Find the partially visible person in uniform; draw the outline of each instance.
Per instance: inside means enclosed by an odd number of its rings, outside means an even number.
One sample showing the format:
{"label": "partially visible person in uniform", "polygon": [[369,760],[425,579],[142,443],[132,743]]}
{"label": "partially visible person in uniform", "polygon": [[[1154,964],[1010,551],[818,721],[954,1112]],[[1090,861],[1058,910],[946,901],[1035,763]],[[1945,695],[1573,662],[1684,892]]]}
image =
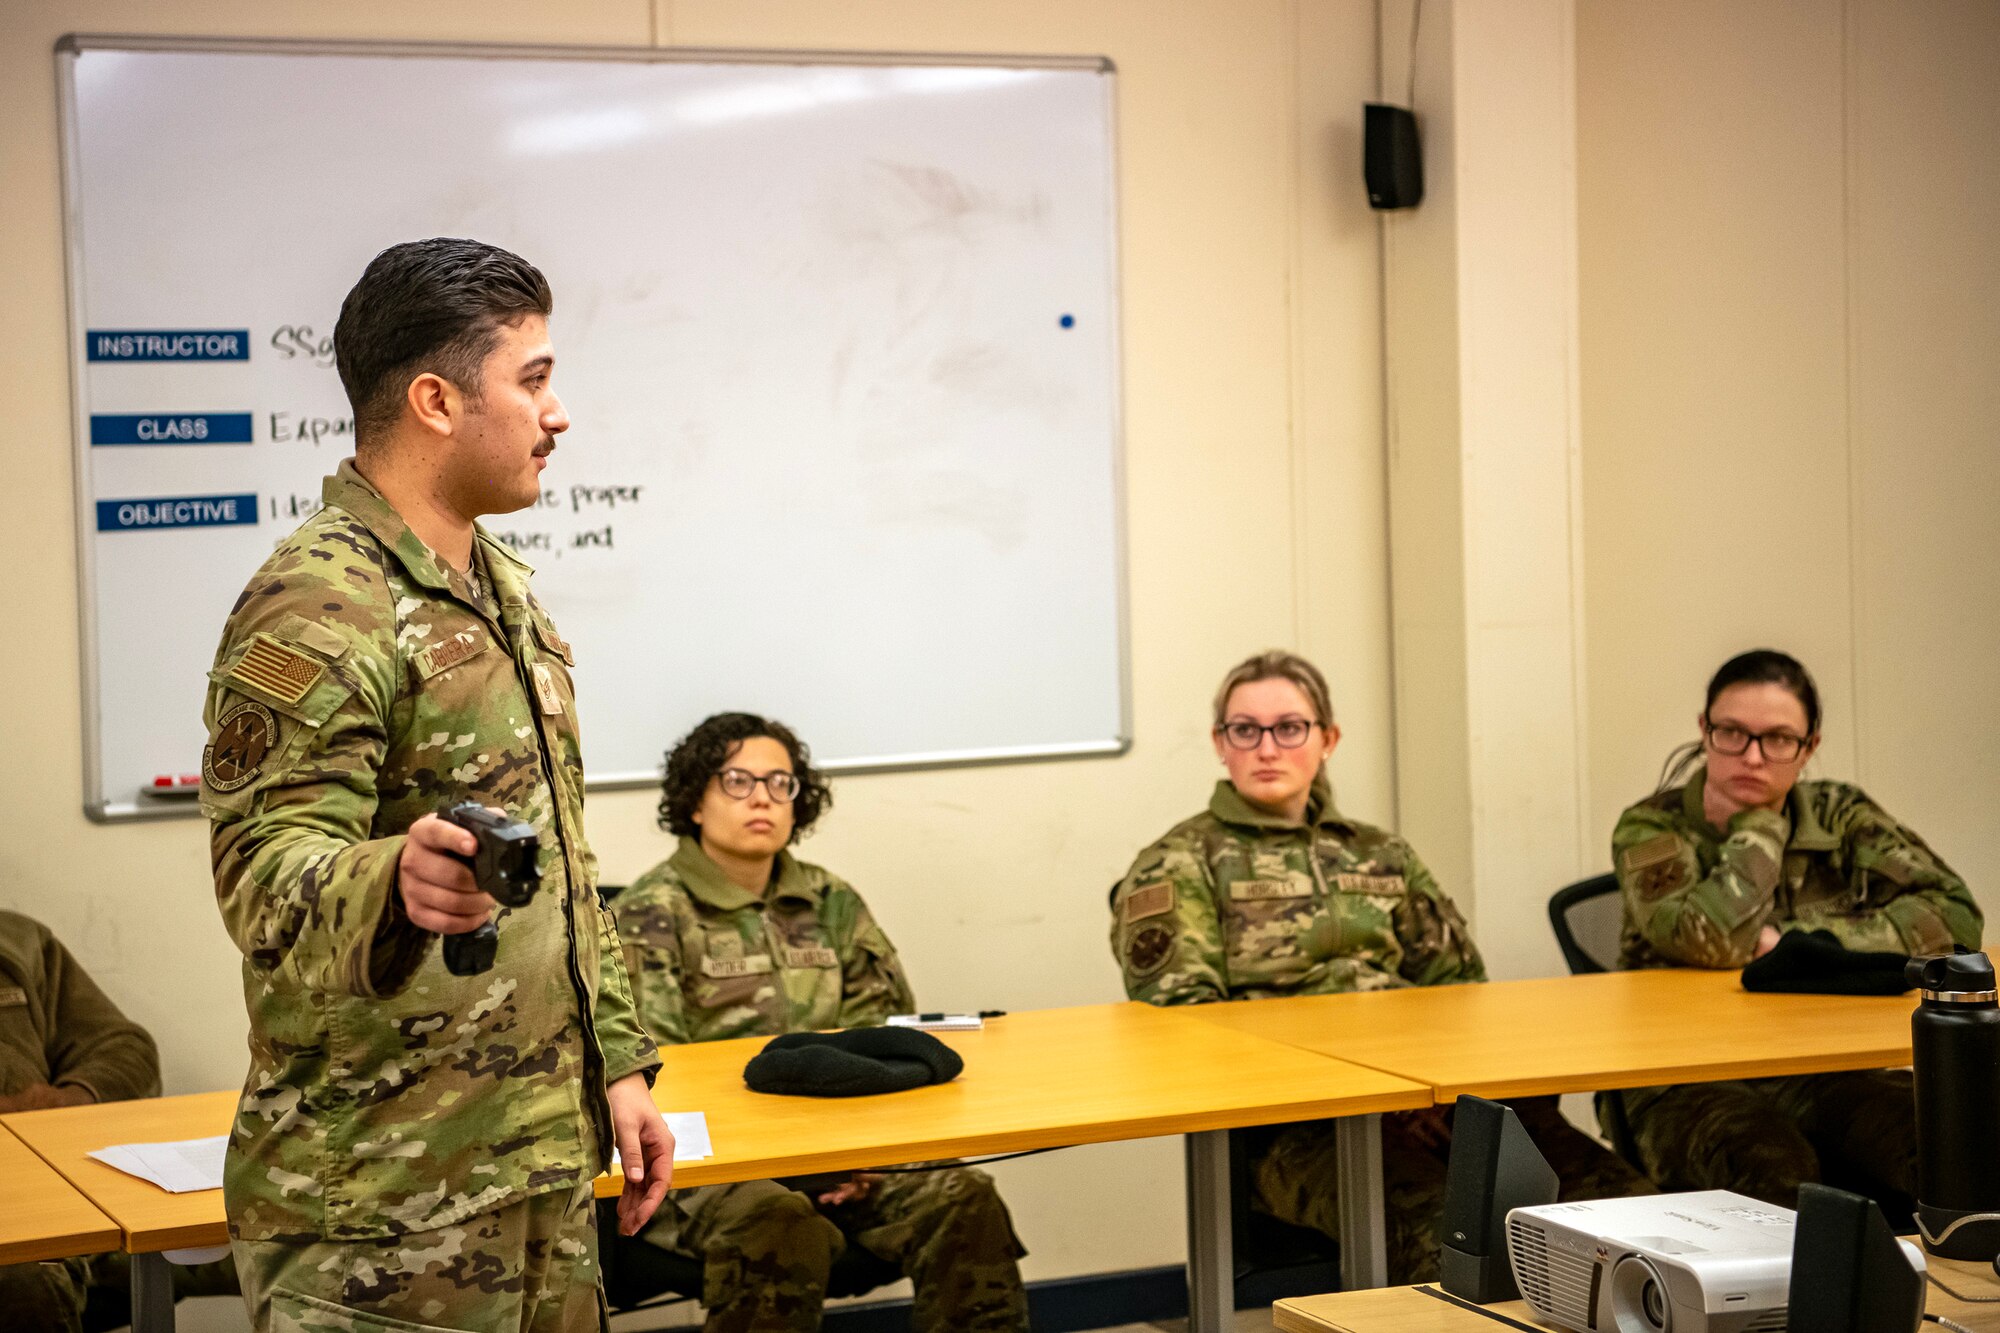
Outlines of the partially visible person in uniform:
{"label": "partially visible person in uniform", "polygon": [[[706,719],[668,753],[658,821],[680,839],[675,853],[618,896],[615,910],[641,1019],[656,1041],[669,1044],[875,1025],[916,1006],[897,953],[855,889],[827,870],[794,857],[787,847],[807,833],[832,801],[802,742],[785,726],[754,715],[727,712]],[[853,1244],[896,1266],[915,1283],[912,1328],[929,1332],[1027,1329],[1027,1305],[1016,1261],[1025,1253],[990,1176],[970,1168],[947,1166],[918,1173],[857,1173],[810,1196],[770,1180],[675,1191],[642,1237],[653,1246],[703,1260],[708,1333],[818,1329],[832,1261]]]}
{"label": "partially visible person in uniform", "polygon": [[[1130,998],[1166,1005],[1485,981],[1483,961],[1457,909],[1407,842],[1396,835],[1346,817],[1335,808],[1324,765],[1340,738],[1325,681],[1314,665],[1290,653],[1267,651],[1229,671],[1214,699],[1212,740],[1228,776],[1217,783],[1207,808],[1141,852],[1113,893],[1111,939]],[[1389,1277],[1397,1285],[1436,1279],[1450,1135],[1448,1107],[1383,1116],[1382,1139]],[[1339,1238],[1335,1122],[1315,1121],[1253,1131],[1253,1206],[1268,1215]],[[1553,1097],[1511,1103],[1561,1180],[1564,1200],[1651,1192],[1643,1177],[1563,1118]]]}
{"label": "partially visible person in uniform", "polygon": [[[0,1114],[154,1097],[162,1091],[155,1041],[110,1000],[46,926],[22,914],[0,910]],[[0,1305],[6,1328],[17,1333],[64,1333],[116,1327],[130,1322],[129,1267],[123,1255],[111,1254],[0,1267]],[[233,1269],[226,1260],[218,1264],[173,1268],[176,1297],[234,1293]]]}
{"label": "partially visible person in uniform", "polygon": [[[1625,908],[1621,965],[1741,968],[1770,950],[1786,930],[1827,930],[1850,949],[1918,955],[1980,947],[1983,916],[1964,883],[1922,840],[1850,784],[1800,779],[1822,736],[1817,687],[1803,665],[1781,651],[1757,650],[1732,658],[1715,673],[1696,721],[1701,737],[1670,756],[1659,791],[1622,813],[1611,846]],[[1913,1080],[1903,1069],[1681,1085],[1624,1092],[1622,1112],[1641,1162],[1662,1188],[1674,1191],[1725,1188],[1794,1208],[1800,1183],[1821,1181],[1872,1194],[1894,1212],[1907,1213],[1916,1186]]]}
{"label": "partially visible person in uniform", "polygon": [[[515,254],[470,240],[437,239],[396,245],[376,256],[345,300],[333,334],[337,366],[355,415],[356,452],[323,486],[324,507],[279,544],[234,604],[210,674],[203,780],[218,906],[243,959],[251,1063],[227,1151],[224,1200],[246,1303],[257,1328],[435,1327],[551,1331],[601,1327],[592,1182],[618,1144],[626,1173],[620,1225],[636,1231],[668,1188],[672,1141],[648,1091],[658,1052],[637,1024],[612,918],[596,901],[596,863],[584,839],[582,763],[568,646],[528,587],[529,570],[475,520],[531,505],[567,414],[552,390],[551,293],[541,273]],[[477,930],[495,913],[468,869],[474,837],[435,812],[467,799],[528,823],[539,837],[540,892],[500,914],[497,957],[484,973],[454,975],[434,942]]]}

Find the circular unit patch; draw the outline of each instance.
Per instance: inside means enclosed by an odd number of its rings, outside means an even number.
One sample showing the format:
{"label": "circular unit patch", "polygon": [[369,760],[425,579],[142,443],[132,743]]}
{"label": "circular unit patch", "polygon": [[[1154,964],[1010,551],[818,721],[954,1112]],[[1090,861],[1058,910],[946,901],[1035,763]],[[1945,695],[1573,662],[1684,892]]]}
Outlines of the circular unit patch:
{"label": "circular unit patch", "polygon": [[1130,936],[1126,949],[1127,960],[1134,974],[1143,977],[1159,970],[1175,954],[1175,933],[1164,924],[1155,923],[1141,927]]}
{"label": "circular unit patch", "polygon": [[216,792],[227,793],[243,788],[260,774],[262,764],[277,742],[277,724],[273,712],[261,703],[244,701],[229,709],[220,719],[214,738],[203,752],[203,777],[208,786]]}

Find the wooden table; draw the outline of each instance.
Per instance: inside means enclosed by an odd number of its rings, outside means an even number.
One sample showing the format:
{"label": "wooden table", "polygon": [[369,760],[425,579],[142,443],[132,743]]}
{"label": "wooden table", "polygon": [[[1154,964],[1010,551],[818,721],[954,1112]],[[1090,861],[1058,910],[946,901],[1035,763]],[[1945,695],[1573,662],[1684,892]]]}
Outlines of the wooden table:
{"label": "wooden table", "polygon": [[[1184,1011],[1123,1004],[1008,1014],[979,1032],[939,1034],[966,1057],[967,1071],[950,1084],[879,1097],[828,1100],[761,1095],[744,1087],[740,1072],[763,1038],[667,1048],[654,1099],[663,1108],[707,1114],[714,1156],[676,1168],[675,1184],[689,1186],[1174,1134],[1187,1136],[1190,1296],[1194,1330],[1221,1330],[1233,1316],[1227,1129],[1243,1126],[1341,1116],[1343,1276],[1350,1286],[1381,1285],[1385,1269],[1379,1135],[1379,1113],[1427,1105],[1432,1091],[1418,1082],[1199,1021]],[[87,1158],[87,1151],[117,1143],[197,1138],[228,1132],[238,1097],[234,1091],[13,1115],[0,1120],[117,1224],[134,1256],[134,1333],[172,1328],[173,1312],[163,1250],[223,1243],[226,1233],[220,1190],[173,1195]],[[607,1176],[598,1183],[599,1194],[615,1194],[621,1182]]]}
{"label": "wooden table", "polygon": [[0,1127],[0,1181],[6,1181],[6,1207],[0,1207],[0,1266],[99,1253],[121,1247],[121,1232],[113,1222],[14,1135]]}
{"label": "wooden table", "polygon": [[[1495,1315],[1534,1330],[1555,1330],[1556,1326],[1538,1322],[1524,1302],[1515,1301],[1470,1310],[1441,1298],[1434,1286],[1387,1288],[1280,1300],[1273,1309],[1274,1326],[1285,1333],[1505,1333],[1510,1327]],[[1990,1265],[1928,1258],[1930,1271],[1958,1293],[1973,1298],[2000,1299],[2000,1285]],[[1927,1291],[1926,1313],[1940,1314],[1979,1333],[2000,1333],[2000,1306],[1956,1299],[1932,1284]]]}
{"label": "wooden table", "polygon": [[1916,998],[1765,994],[1743,991],[1739,972],[1654,969],[1542,979],[1211,1004],[1186,1010],[1205,1022],[1286,1043],[1429,1084],[1441,1104],[1467,1093],[1492,1098],[1606,1090],[1678,1083],[1902,1066],[1912,1059],[1910,1020]]}

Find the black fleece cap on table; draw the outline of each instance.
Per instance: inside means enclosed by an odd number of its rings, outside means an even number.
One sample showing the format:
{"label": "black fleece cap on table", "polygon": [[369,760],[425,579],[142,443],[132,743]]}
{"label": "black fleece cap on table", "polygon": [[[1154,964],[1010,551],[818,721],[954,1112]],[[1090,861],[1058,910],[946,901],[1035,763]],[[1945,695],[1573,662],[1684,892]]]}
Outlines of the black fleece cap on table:
{"label": "black fleece cap on table", "polygon": [[927,1032],[912,1029],[881,1027],[822,1033],[789,1033],[773,1039],[745,1065],[744,1080],[752,1090],[774,1094],[829,1097],[842,1097],[888,1093],[952,1080],[963,1070],[963,1059],[951,1048]]}
{"label": "black fleece cap on table", "polygon": [[1741,982],[1746,991],[1867,995],[1899,995],[1911,989],[1912,983],[1905,976],[1908,957],[1894,952],[1868,952],[1848,950],[1830,930],[1784,932],[1771,951],[1744,968]]}

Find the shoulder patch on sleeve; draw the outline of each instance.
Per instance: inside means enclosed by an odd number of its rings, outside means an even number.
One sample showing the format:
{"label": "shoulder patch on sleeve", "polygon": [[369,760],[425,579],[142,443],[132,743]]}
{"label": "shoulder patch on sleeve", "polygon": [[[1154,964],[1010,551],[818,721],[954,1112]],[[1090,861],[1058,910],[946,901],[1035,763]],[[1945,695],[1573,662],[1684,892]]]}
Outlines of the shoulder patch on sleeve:
{"label": "shoulder patch on sleeve", "polygon": [[325,671],[325,665],[283,643],[270,634],[258,632],[228,672],[230,677],[287,704],[296,704],[311,690]]}
{"label": "shoulder patch on sleeve", "polygon": [[1123,903],[1122,914],[1124,922],[1128,924],[1171,911],[1175,904],[1175,891],[1171,882],[1159,881],[1134,890],[1127,895]]}
{"label": "shoulder patch on sleeve", "polygon": [[1144,978],[1160,970],[1175,954],[1177,941],[1174,932],[1163,923],[1155,923],[1128,933],[1125,949],[1126,961],[1131,974],[1136,978]]}
{"label": "shoulder patch on sleeve", "polygon": [[284,617],[277,625],[275,631],[277,637],[310,649],[331,660],[337,661],[347,650],[350,644],[339,633],[303,616],[292,614]]}
{"label": "shoulder patch on sleeve", "polygon": [[213,792],[226,793],[238,790],[258,778],[265,760],[277,745],[278,725],[272,710],[255,701],[243,701],[231,708],[218,720],[214,736],[203,752],[203,780]]}
{"label": "shoulder patch on sleeve", "polygon": [[1663,832],[1630,847],[1622,854],[1621,862],[1624,869],[1632,873],[1675,858],[1679,855],[1681,841],[1675,834]]}

